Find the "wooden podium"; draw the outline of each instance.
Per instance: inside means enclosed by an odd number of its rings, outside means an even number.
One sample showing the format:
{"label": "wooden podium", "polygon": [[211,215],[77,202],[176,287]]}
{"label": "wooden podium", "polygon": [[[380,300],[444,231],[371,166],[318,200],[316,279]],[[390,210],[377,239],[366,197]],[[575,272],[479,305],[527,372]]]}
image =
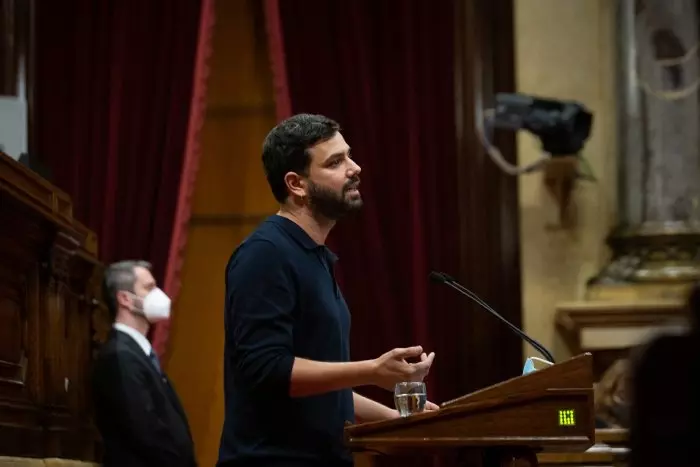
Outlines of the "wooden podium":
{"label": "wooden podium", "polygon": [[556,365],[491,386],[443,404],[440,411],[422,413],[399,419],[352,425],[345,427],[345,440],[352,451],[394,456],[426,454],[441,456],[458,452],[463,465],[478,467],[507,466],[537,466],[536,454],[542,452],[583,452],[594,444],[595,434],[592,355],[587,353]]}

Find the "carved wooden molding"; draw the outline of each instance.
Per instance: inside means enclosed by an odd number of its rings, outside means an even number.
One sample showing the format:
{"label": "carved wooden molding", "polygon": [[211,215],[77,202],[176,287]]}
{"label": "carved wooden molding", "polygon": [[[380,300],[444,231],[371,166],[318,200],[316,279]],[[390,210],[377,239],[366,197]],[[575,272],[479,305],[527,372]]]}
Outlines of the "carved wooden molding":
{"label": "carved wooden molding", "polygon": [[102,267],[96,256],[97,242],[94,234],[72,218],[72,202],[64,193],[21,164],[0,153],[0,310],[0,453],[38,456],[61,454],[94,458],[99,441],[90,422],[90,363],[95,347],[93,334],[104,327],[104,320],[95,310],[100,310],[98,298]]}
{"label": "carved wooden molding", "polygon": [[11,362],[0,360],[0,383],[5,383],[16,384],[21,386],[25,384],[27,371],[28,360],[23,350],[19,362]]}
{"label": "carved wooden molding", "polygon": [[79,222],[73,219],[71,199],[67,194],[33,172],[28,168],[18,163],[4,153],[0,152],[0,194],[5,193],[22,204],[27,206],[57,227],[61,231],[79,241],[81,247],[89,256],[96,257],[98,248],[96,235]]}
{"label": "carved wooden molding", "polygon": [[63,232],[58,232],[50,251],[49,264],[49,269],[53,277],[61,281],[66,281],[70,274],[70,261],[81,246],[81,242],[75,238]]}
{"label": "carved wooden molding", "polygon": [[3,326],[0,330],[0,384],[6,385],[23,386],[26,382],[28,363],[27,353],[28,337],[25,331],[28,322],[29,316],[25,297],[32,291],[27,288],[26,274],[18,273],[12,266],[5,263],[0,265],[0,326]]}
{"label": "carved wooden molding", "polygon": [[605,350],[606,346],[595,346],[586,341],[586,337],[596,332],[603,334],[607,333],[611,335],[615,333],[617,341],[610,349],[631,347],[637,343],[633,341],[639,336],[675,322],[684,322],[686,317],[683,303],[675,301],[641,302],[630,302],[626,303],[595,301],[564,303],[558,305],[555,320],[556,327],[573,353],[577,354],[583,352],[597,350]]}
{"label": "carved wooden molding", "polygon": [[9,156],[0,151],[0,191],[6,191],[26,205],[31,206],[47,214],[55,216],[65,222],[72,222],[72,204],[68,195],[34,173],[28,168],[16,162]]}

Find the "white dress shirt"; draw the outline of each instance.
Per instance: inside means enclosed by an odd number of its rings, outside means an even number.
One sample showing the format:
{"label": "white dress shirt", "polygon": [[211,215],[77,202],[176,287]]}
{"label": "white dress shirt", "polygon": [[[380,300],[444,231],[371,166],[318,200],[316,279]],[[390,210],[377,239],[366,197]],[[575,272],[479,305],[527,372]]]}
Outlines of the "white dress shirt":
{"label": "white dress shirt", "polygon": [[146,356],[150,356],[152,348],[151,344],[145,336],[138,331],[133,328],[122,323],[114,323],[113,328],[128,335],[134,339],[139,345],[143,350]]}

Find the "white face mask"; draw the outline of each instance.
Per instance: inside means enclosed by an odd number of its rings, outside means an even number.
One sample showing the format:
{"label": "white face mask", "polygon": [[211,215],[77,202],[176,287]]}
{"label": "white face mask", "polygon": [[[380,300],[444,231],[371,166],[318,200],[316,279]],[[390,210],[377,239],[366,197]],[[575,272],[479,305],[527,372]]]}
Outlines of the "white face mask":
{"label": "white face mask", "polygon": [[142,300],[142,306],[140,310],[137,310],[138,313],[143,315],[150,323],[154,323],[169,319],[170,316],[171,300],[160,288],[153,288]]}

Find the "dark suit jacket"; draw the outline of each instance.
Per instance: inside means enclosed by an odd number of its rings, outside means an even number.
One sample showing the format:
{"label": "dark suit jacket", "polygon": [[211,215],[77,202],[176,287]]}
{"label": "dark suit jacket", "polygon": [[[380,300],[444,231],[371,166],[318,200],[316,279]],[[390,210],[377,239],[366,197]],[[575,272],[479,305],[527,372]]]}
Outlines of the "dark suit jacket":
{"label": "dark suit jacket", "polygon": [[113,329],[108,341],[103,345],[94,367],[93,380],[93,391],[96,421],[104,442],[103,467],[196,467],[193,442],[186,417],[178,397],[166,376],[160,374],[138,343],[131,336]]}

